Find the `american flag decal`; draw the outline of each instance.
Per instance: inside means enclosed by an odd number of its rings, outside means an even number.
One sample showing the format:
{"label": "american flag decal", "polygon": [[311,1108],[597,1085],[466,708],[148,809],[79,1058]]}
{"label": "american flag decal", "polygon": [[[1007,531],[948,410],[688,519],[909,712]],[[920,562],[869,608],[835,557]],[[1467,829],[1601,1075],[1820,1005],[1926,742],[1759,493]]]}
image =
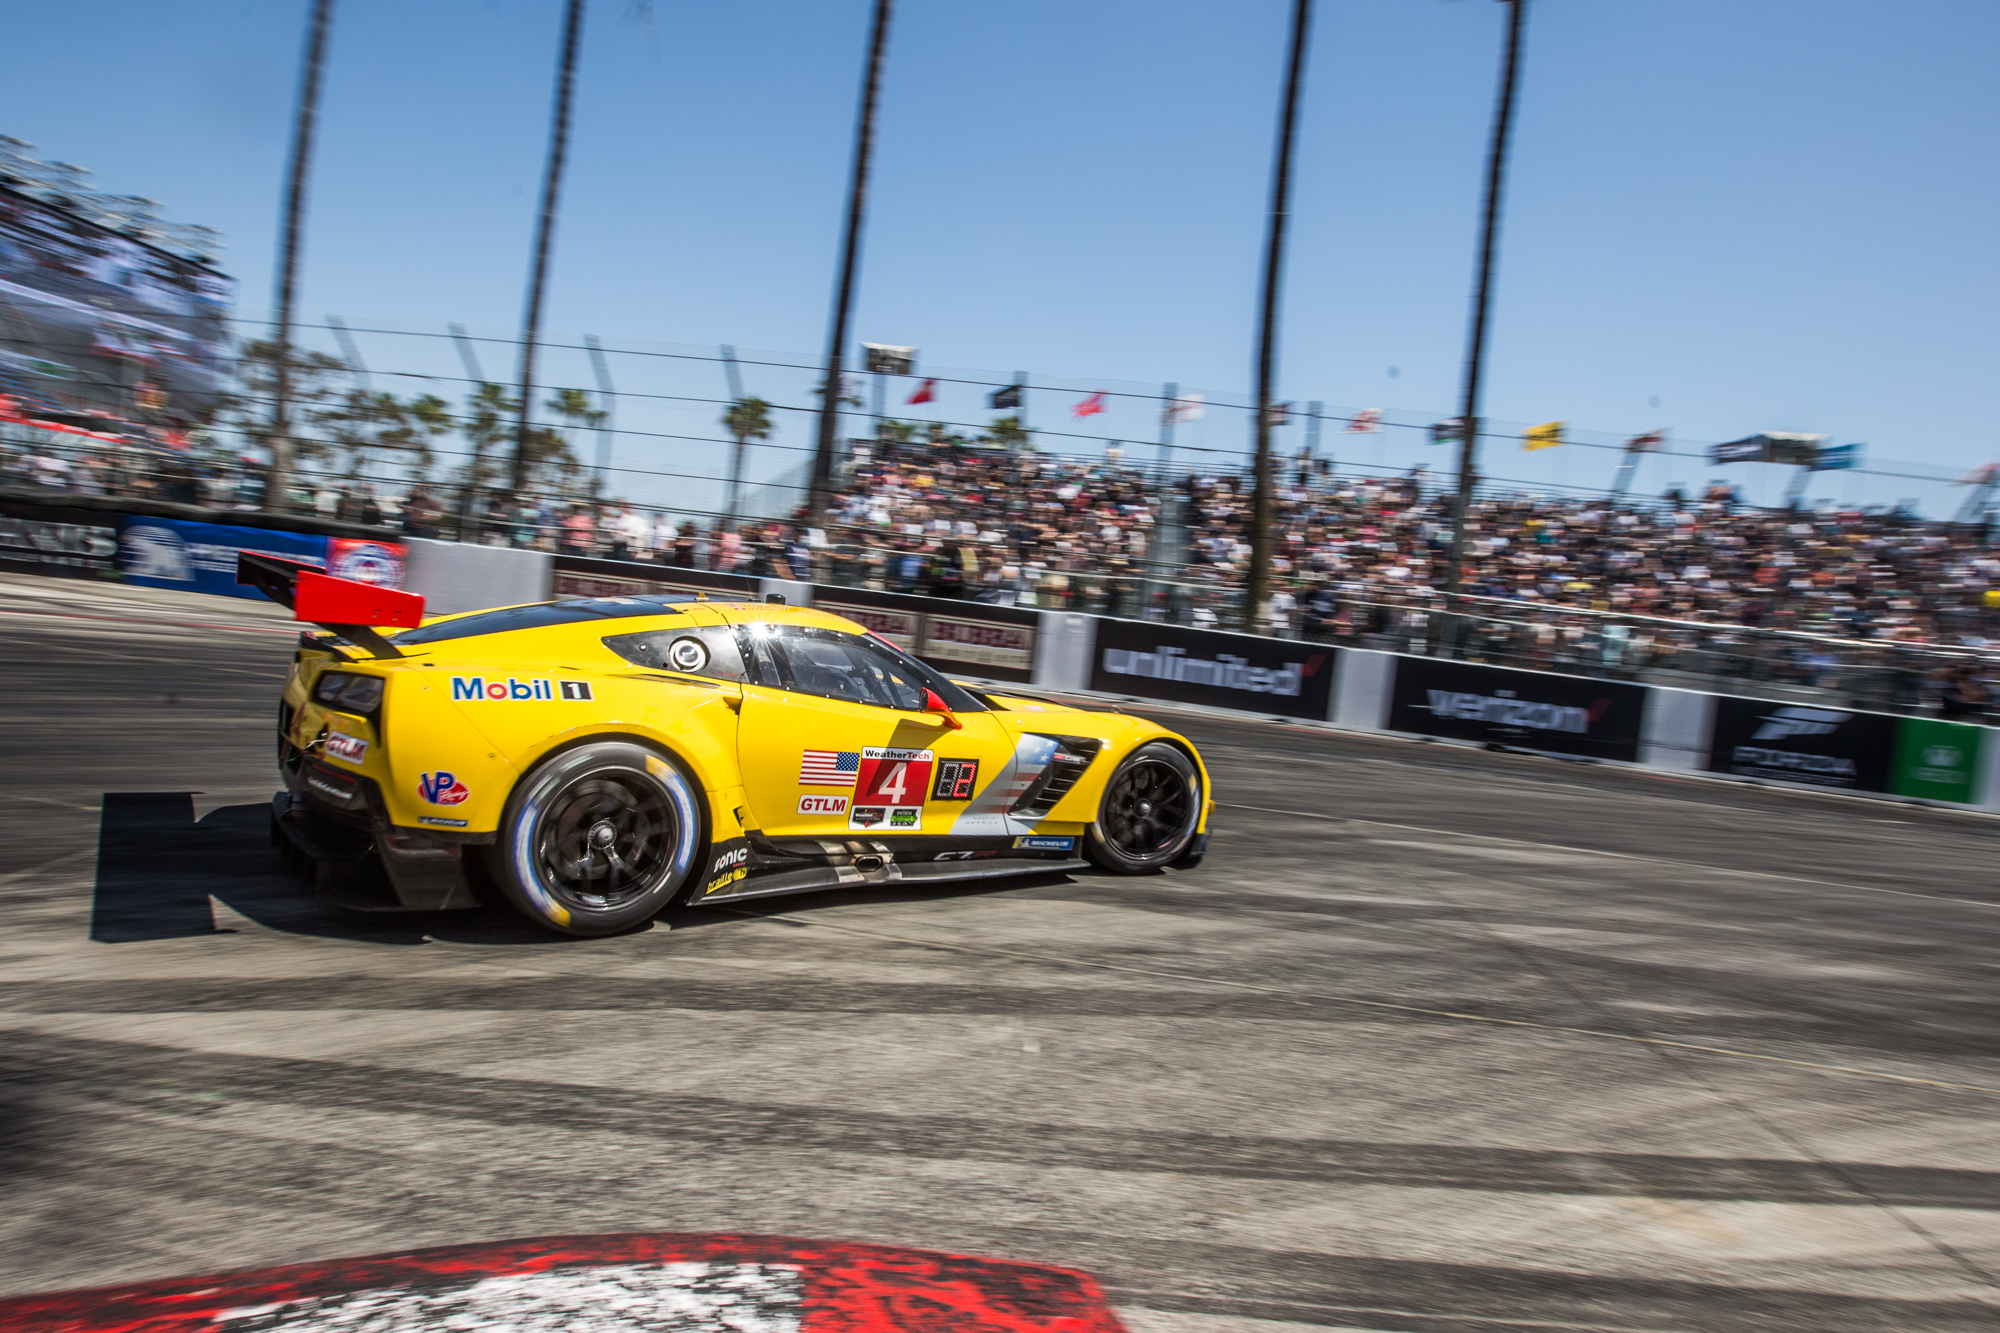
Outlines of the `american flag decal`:
{"label": "american flag decal", "polygon": [[800,785],[812,785],[853,787],[856,781],[860,758],[859,751],[834,751],[804,750],[798,781]]}

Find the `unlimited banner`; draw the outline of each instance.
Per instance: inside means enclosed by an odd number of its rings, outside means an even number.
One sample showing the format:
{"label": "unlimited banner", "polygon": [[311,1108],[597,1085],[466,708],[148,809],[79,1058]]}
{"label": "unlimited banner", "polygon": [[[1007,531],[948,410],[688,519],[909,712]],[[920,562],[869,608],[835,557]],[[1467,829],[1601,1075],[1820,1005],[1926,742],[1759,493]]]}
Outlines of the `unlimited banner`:
{"label": "unlimited banner", "polygon": [[1637,685],[1423,658],[1398,658],[1388,724],[1391,731],[1486,742],[1525,749],[1626,762],[1637,762],[1646,690]]}
{"label": "unlimited banner", "polygon": [[1327,718],[1335,665],[1333,649],[1322,646],[1255,636],[1204,631],[1132,621],[1099,620],[1089,688],[1101,692],[1319,720]]}

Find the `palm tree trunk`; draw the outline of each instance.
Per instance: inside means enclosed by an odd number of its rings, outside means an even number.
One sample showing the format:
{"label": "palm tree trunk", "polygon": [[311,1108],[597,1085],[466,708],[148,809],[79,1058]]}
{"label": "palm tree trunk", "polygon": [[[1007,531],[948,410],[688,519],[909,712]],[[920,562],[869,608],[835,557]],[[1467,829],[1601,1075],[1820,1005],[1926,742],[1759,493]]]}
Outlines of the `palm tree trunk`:
{"label": "palm tree trunk", "polygon": [[829,340],[816,447],[808,503],[814,514],[825,508],[831,497],[844,353],[856,277],[882,65],[894,0],[876,0],[869,42],[869,54],[853,153],[848,205],[842,241],[842,261]]}
{"label": "palm tree trunk", "polygon": [[1452,536],[1446,561],[1446,611],[1456,611],[1459,604],[1453,595],[1462,591],[1462,562],[1475,486],[1480,403],[1492,280],[1495,267],[1505,171],[1518,85],[1519,60],[1528,0],[1502,0],[1510,5],[1500,91],[1488,154],[1478,263],[1469,330],[1467,358],[1459,424],[1460,436],[1457,495]]}
{"label": "palm tree trunk", "polygon": [[526,488],[529,464],[529,437],[536,355],[549,258],[567,150],[579,38],[586,0],[568,0],[550,138],[521,343],[515,449],[511,476],[513,493],[518,497]]}
{"label": "palm tree trunk", "polygon": [[282,238],[275,317],[275,356],[272,412],[267,444],[271,455],[263,499],[265,509],[283,509],[292,465],[290,406],[290,370],[296,283],[308,178],[325,53],[330,27],[332,0],[315,0],[310,18],[292,139],[282,227]]}
{"label": "palm tree trunk", "polygon": [[1291,174],[1297,117],[1311,13],[1311,0],[1295,0],[1286,80],[1275,160],[1260,308],[1260,334],[1257,372],[1254,480],[1250,563],[1241,613],[1243,629],[1255,631],[1260,613],[1269,600],[1273,537],[1273,485],[1271,453],[1278,333],[1278,314],[1289,213]]}

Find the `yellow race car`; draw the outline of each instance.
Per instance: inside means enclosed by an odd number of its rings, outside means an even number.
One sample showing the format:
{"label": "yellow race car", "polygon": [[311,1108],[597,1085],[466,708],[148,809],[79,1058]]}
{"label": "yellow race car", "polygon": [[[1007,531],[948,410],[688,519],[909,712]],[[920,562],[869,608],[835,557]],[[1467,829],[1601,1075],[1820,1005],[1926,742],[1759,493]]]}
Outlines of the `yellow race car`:
{"label": "yellow race car", "polygon": [[637,925],[671,904],[720,902],[851,885],[953,881],[1098,868],[1130,875],[1199,863],[1213,803],[1203,762],[1189,741],[1147,720],[958,685],[850,620],[805,608],[692,594],[570,599],[423,619],[420,597],[327,577],[314,567],[245,553],[238,576],[329,632],[303,632],[278,710],[278,755],[287,788],[274,799],[273,837],[335,897],[352,905],[426,911],[473,906],[489,886],[542,926],[571,935],[604,935]]}

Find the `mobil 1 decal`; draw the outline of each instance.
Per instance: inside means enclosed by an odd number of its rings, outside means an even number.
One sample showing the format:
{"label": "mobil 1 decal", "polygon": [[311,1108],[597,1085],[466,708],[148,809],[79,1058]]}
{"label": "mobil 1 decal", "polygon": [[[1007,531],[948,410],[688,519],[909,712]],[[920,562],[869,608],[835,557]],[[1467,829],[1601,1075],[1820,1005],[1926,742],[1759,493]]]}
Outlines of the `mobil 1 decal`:
{"label": "mobil 1 decal", "polygon": [[933,750],[871,747],[862,749],[848,818],[850,831],[895,832],[921,832],[923,811],[935,763]]}
{"label": "mobil 1 decal", "polygon": [[1336,658],[1330,646],[1124,620],[1099,619],[1089,688],[1107,693],[1320,720],[1327,718]]}
{"label": "mobil 1 decal", "polygon": [[1879,792],[1888,790],[1897,721],[1895,717],[1817,706],[1730,697],[1718,698],[1710,752],[1709,771],[1738,776],[1831,788]]}
{"label": "mobil 1 decal", "polygon": [[1638,685],[1416,657],[1400,657],[1397,662],[1387,728],[1392,731],[1460,739],[1625,762],[1637,762],[1646,689]]}

